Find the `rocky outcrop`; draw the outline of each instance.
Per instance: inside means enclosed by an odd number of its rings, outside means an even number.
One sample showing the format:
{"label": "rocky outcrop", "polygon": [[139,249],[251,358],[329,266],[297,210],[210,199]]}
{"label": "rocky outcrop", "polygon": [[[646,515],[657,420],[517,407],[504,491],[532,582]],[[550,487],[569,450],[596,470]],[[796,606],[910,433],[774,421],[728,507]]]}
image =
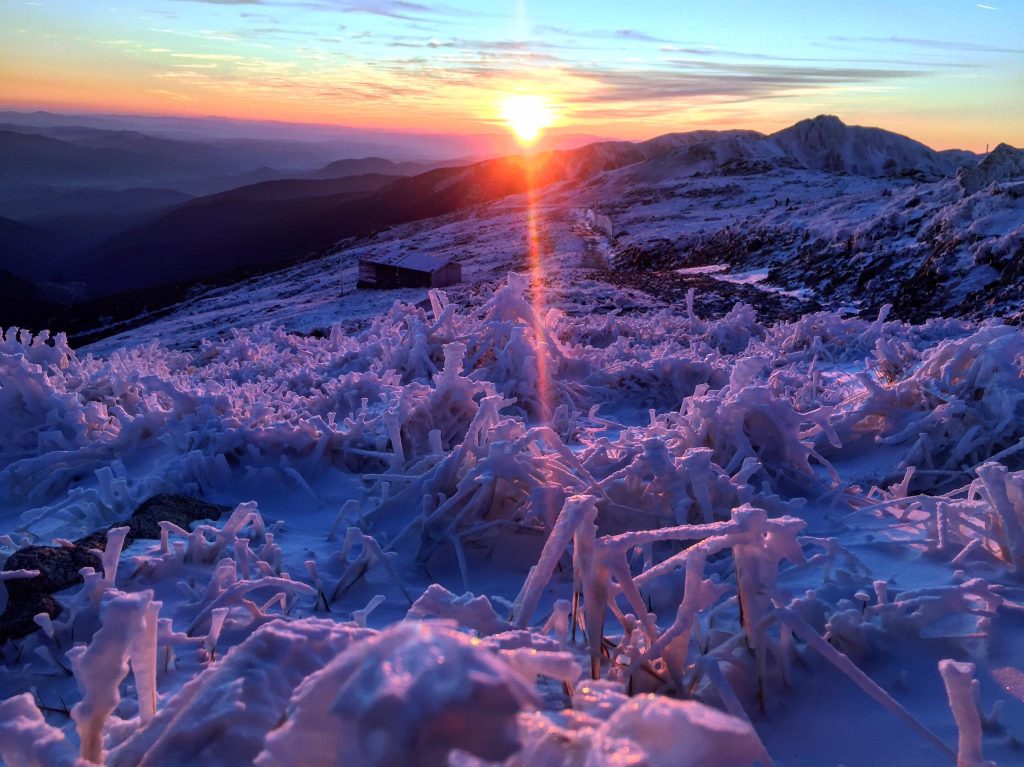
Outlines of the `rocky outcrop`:
{"label": "rocky outcrop", "polygon": [[992,183],[1024,178],[1024,150],[1015,148],[1002,142],[975,167],[971,168],[961,168],[957,175],[957,179],[966,196],[971,195],[987,187]]}

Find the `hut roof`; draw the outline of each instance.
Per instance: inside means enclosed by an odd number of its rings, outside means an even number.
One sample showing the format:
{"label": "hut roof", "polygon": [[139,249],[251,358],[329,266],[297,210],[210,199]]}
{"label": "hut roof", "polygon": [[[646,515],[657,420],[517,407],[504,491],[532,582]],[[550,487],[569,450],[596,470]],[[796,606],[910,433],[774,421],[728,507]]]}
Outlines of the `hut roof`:
{"label": "hut roof", "polygon": [[363,263],[384,265],[423,272],[433,272],[453,262],[452,258],[424,252],[410,251],[383,254],[378,256],[366,257],[359,259]]}

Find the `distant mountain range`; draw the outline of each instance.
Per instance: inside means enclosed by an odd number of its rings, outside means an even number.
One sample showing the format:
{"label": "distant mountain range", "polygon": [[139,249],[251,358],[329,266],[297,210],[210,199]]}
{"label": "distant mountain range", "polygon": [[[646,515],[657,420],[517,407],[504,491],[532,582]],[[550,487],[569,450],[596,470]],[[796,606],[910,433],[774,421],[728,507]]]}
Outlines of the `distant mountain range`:
{"label": "distant mountain range", "polygon": [[[337,160],[337,152],[331,145],[296,142],[244,139],[204,141],[182,140],[150,136],[133,131],[113,131],[73,126],[35,129],[0,123],[0,185],[6,198],[19,189],[58,188],[74,185],[116,190],[131,186],[161,186],[190,194],[206,194],[273,178],[315,177],[324,178],[381,171],[396,164],[375,156],[364,160]],[[429,168],[430,164],[405,162],[396,174],[417,173]]]}
{"label": "distant mountain range", "polygon": [[[330,125],[241,120],[214,117],[202,118],[141,115],[59,114],[42,111],[30,112],[0,111],[0,123],[37,133],[85,128],[110,132],[137,132],[151,137],[198,143],[250,141],[319,150],[331,158],[380,156],[399,161],[435,162],[463,157],[488,158],[516,152],[516,141],[507,131],[479,134],[447,134],[391,131]],[[562,130],[551,130],[539,140],[543,149],[569,149],[596,142],[601,137]]]}

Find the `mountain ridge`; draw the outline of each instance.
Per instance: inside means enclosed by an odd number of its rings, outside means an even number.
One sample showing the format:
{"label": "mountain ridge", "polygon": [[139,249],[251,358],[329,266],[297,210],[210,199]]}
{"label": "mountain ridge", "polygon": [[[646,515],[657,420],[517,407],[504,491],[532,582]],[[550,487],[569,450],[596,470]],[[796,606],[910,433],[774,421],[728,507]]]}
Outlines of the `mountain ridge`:
{"label": "mountain ridge", "polygon": [[[135,290],[208,281],[221,275],[272,269],[328,251],[341,241],[368,237],[398,225],[481,208],[532,188],[570,199],[595,189],[613,209],[615,197],[633,197],[645,188],[703,178],[746,178],[738,188],[775,175],[801,183],[800,178],[865,178],[877,185],[923,183],[976,172],[957,168],[970,154],[938,152],[904,136],[880,129],[848,126],[834,116],[818,116],[768,135],[748,130],[700,131],[667,134],[642,142],[602,141],[576,149],[516,154],[463,166],[435,168],[413,176],[392,179],[372,174],[335,183],[298,179],[274,180],[186,201],[155,218],[92,246],[78,261],[83,265],[67,274],[71,280],[92,282],[91,298]],[[1017,165],[1003,162],[995,173],[1009,174]],[[351,162],[382,167],[375,157]],[[999,152],[1013,158],[1010,148]]]}

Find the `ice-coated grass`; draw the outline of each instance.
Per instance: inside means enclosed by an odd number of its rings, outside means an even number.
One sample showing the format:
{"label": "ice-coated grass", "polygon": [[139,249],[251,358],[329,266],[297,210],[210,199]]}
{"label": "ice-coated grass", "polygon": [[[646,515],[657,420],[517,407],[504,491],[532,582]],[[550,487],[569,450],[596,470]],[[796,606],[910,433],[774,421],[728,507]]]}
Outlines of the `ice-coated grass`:
{"label": "ice-coated grass", "polygon": [[[101,572],[84,571],[84,584],[60,596],[62,614],[36,619],[43,630],[0,648],[12,681],[0,710],[0,752],[7,764],[419,765],[790,764],[772,752],[774,722],[813,693],[816,677],[833,672],[851,683],[843,703],[914,739],[913,758],[952,765],[958,731],[961,764],[983,765],[985,749],[1009,754],[1018,731],[978,712],[970,679],[1006,642],[1001,623],[1022,610],[1014,585],[1024,562],[1024,333],[997,323],[867,321],[822,313],[767,327],[744,305],[713,321],[686,312],[570,317],[553,310],[538,317],[523,278],[515,276],[472,311],[432,292],[428,308],[399,304],[361,329],[303,336],[265,327],[244,329],[185,353],[152,343],[101,357],[79,356],[62,338],[8,330],[0,341],[1,495],[8,512],[4,552],[67,528],[88,532],[122,521],[146,496],[165,491],[236,497],[234,511],[223,520],[187,530],[162,522],[162,539],[122,549],[126,528],[108,531]],[[929,680],[946,686],[952,708],[929,706],[885,678],[892,657],[929,657]],[[288,520],[272,523],[260,497],[287,498]],[[892,562],[928,582],[894,581]]]}

